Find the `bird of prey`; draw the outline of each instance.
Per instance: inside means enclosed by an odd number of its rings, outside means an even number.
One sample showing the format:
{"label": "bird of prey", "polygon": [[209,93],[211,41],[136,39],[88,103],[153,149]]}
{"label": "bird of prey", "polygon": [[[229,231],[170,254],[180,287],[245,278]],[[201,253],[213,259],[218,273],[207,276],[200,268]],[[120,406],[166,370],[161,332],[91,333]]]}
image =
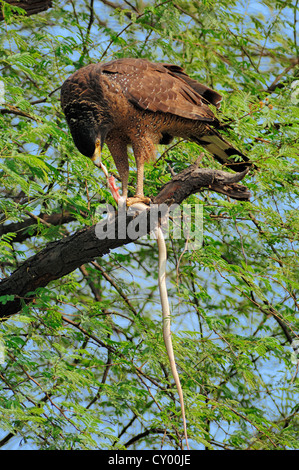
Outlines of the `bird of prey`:
{"label": "bird of prey", "polygon": [[61,104],[75,144],[80,152],[91,159],[99,167],[102,145],[106,143],[115,162],[122,184],[122,196],[127,199],[128,187],[129,167],[127,150],[128,146],[132,146],[137,168],[137,181],[136,196],[142,200],[143,196],[143,185],[144,163],[155,158],[155,144],[169,144],[175,136],[194,142],[207,149],[220,163],[238,172],[250,166],[249,159],[223,138],[217,130],[219,122],[212,111],[210,105],[219,108],[222,97],[219,93],[189,77],[180,66],[160,63],[152,63],[144,59],[126,58],[105,63],[90,64],[78,70],[63,83],[61,90]]}

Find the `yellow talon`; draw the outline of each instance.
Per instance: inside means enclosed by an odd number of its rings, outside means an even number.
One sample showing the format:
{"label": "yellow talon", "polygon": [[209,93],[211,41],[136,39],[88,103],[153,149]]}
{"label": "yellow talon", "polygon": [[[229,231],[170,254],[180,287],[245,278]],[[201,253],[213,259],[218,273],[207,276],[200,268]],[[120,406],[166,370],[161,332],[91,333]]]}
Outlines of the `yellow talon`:
{"label": "yellow talon", "polygon": [[148,205],[150,205],[151,201],[151,199],[147,197],[141,196],[136,196],[128,198],[127,197],[126,204],[128,208],[134,204],[142,203]]}

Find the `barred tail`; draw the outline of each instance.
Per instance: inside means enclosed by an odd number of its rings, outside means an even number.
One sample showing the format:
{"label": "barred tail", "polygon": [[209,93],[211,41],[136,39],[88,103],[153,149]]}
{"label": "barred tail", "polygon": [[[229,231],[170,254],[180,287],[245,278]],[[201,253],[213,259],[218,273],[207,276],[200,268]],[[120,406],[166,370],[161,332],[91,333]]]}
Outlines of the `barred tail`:
{"label": "barred tail", "polygon": [[235,148],[228,142],[215,130],[211,128],[211,133],[200,137],[193,136],[192,139],[197,143],[205,148],[221,163],[228,168],[230,168],[237,172],[241,172],[253,165],[250,162],[248,157],[243,154]]}

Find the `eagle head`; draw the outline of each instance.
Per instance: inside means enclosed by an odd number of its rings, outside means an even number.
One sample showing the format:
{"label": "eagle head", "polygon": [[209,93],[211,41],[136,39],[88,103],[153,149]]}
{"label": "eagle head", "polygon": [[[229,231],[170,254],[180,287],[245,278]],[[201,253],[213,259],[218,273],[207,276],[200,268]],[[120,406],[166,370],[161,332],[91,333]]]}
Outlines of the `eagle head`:
{"label": "eagle head", "polygon": [[73,139],[76,146],[81,153],[89,158],[93,157],[96,147],[96,143],[99,142],[102,148],[107,134],[109,130],[109,126],[110,122],[107,116],[103,116],[100,110],[96,109],[91,105],[86,105],[84,102],[84,105],[72,107],[64,110],[69,128]]}

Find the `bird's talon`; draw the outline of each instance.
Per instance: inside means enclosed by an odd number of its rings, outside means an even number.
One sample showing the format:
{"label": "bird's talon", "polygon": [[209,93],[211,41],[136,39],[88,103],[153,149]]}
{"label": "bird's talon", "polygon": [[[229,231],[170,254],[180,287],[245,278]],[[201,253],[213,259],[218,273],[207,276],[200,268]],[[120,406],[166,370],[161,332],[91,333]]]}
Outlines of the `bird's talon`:
{"label": "bird's talon", "polygon": [[127,207],[129,207],[135,204],[142,203],[148,205],[150,205],[151,201],[152,200],[148,197],[140,196],[135,196],[133,197],[127,198],[126,203]]}

